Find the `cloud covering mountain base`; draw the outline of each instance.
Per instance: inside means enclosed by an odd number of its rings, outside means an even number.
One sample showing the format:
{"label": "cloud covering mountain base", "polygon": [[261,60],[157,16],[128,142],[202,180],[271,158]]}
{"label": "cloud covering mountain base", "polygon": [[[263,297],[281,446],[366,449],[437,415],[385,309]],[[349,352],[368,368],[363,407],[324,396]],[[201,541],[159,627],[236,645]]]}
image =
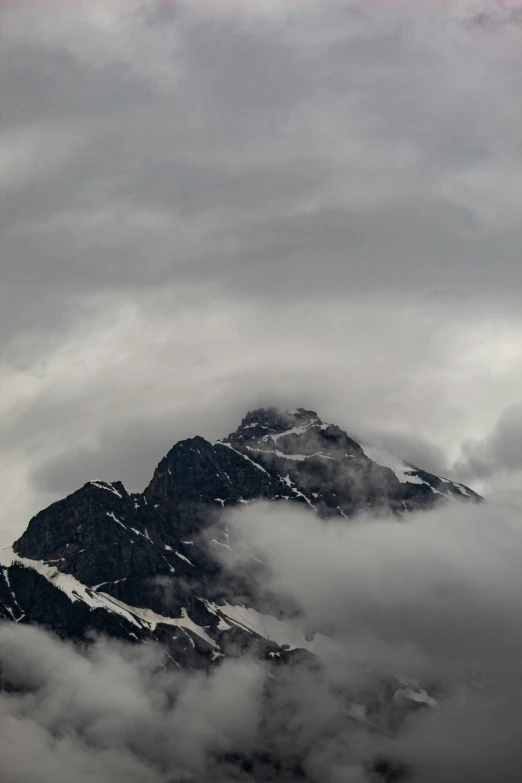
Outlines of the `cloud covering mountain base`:
{"label": "cloud covering mountain base", "polygon": [[[0,695],[2,783],[118,782],[163,783],[188,780],[199,781],[308,780],[314,783],[362,783],[369,780],[404,779],[421,783],[508,782],[520,779],[522,691],[521,672],[522,631],[518,622],[522,601],[522,522],[515,513],[487,505],[470,506],[457,503],[403,521],[359,518],[352,523],[321,521],[312,513],[256,504],[228,516],[230,535],[266,563],[259,599],[266,590],[297,607],[296,620],[306,629],[314,654],[295,655],[292,663],[256,661],[246,653],[219,663],[209,672],[180,671],[156,645],[128,645],[100,639],[79,647],[37,629],[7,622],[0,627],[0,667],[5,690]],[[225,550],[227,568],[244,569],[243,559]],[[381,777],[371,769],[401,769],[403,778]]]}

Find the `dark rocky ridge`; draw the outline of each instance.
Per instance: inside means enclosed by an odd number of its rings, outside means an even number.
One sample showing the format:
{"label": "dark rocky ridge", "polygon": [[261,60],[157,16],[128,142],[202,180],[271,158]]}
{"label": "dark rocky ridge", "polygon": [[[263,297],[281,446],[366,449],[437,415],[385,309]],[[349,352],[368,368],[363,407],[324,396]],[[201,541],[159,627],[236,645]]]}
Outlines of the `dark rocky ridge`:
{"label": "dark rocky ridge", "polygon": [[[300,504],[324,518],[335,516],[348,519],[362,510],[396,514],[429,508],[454,496],[468,502],[481,499],[469,489],[410,466],[411,480],[401,481],[393,471],[370,460],[359,445],[337,426],[322,422],[315,412],[306,410],[280,411],[270,408],[249,412],[236,431],[214,445],[199,436],[177,443],[161,461],[143,494],[129,494],[120,482],[93,481],[36,515],[13,547],[16,561],[0,570],[0,616],[24,622],[43,624],[63,636],[80,637],[92,631],[131,639],[148,637],[172,639],[177,660],[183,665],[214,659],[231,645],[230,640],[242,636],[241,644],[256,642],[267,653],[279,648],[236,626],[225,632],[219,628],[222,617],[215,605],[232,596],[248,598],[248,585],[224,575],[218,558],[202,540],[202,533],[223,517],[223,510],[258,500]],[[73,601],[54,584],[63,581],[63,575],[70,575],[89,591]],[[174,628],[161,622],[162,618],[180,618],[183,612],[205,632],[197,636],[190,627]],[[161,618],[152,623],[128,621],[127,608],[150,610]],[[97,605],[95,596],[107,596],[119,603]],[[207,635],[217,647],[205,641]]]}

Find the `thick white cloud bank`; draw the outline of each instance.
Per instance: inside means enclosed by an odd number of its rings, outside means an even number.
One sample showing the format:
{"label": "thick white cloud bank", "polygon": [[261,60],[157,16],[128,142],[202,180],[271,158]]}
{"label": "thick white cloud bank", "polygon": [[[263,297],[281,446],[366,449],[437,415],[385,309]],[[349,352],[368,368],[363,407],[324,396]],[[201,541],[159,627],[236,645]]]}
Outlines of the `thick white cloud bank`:
{"label": "thick white cloud bank", "polygon": [[[244,656],[223,662],[211,673],[185,672],[168,667],[161,651],[149,645],[133,646],[104,642],[76,648],[39,630],[9,623],[0,626],[0,668],[10,690],[0,695],[2,783],[64,783],[88,781],[166,783],[176,781],[292,781],[305,778],[312,783],[367,783],[370,762],[384,758],[411,771],[411,783],[515,782],[520,768],[521,650],[520,611],[522,607],[522,519],[519,514],[489,506],[448,505],[437,511],[411,516],[407,522],[360,519],[353,522],[322,522],[312,513],[256,504],[229,515],[230,540],[246,546],[266,562],[268,575],[259,586],[259,601],[267,590],[297,608],[294,620],[315,635],[319,669],[307,659],[294,665],[269,666]],[[393,715],[414,693],[422,704],[403,724]],[[224,551],[230,568],[242,567],[242,559]],[[253,768],[237,766],[238,757],[253,760]],[[267,759],[285,761],[276,774]]]}
{"label": "thick white cloud bank", "polygon": [[[403,676],[413,675],[407,666],[426,666],[424,675],[440,666],[474,669],[497,679],[511,678],[522,646],[522,630],[512,621],[521,604],[522,514],[487,504],[474,505],[451,503],[438,509],[409,516],[398,522],[395,518],[379,520],[363,516],[348,524],[345,520],[323,522],[315,514],[261,503],[229,515],[229,526],[242,545],[220,554],[234,567],[249,562],[247,551],[270,566],[259,589],[290,597],[299,608],[307,627],[336,638],[355,651],[362,642],[360,666],[371,666],[373,657],[378,667],[390,666],[396,650],[400,658],[409,647],[411,659],[405,654]],[[375,656],[364,649],[365,642],[372,651],[372,636],[376,641]]]}
{"label": "thick white cloud bank", "polygon": [[194,779],[207,774],[207,756],[232,750],[247,752],[258,729],[263,667],[251,661],[225,662],[213,675],[195,674],[187,675],[165,670],[166,659],[159,650],[142,645],[135,647],[100,642],[89,648],[75,648],[36,629],[5,623],[0,628],[0,648],[3,676],[18,692],[0,694],[2,765],[2,782],[16,783],[29,780],[40,783],[97,781],[111,783],[134,781],[141,783]]}

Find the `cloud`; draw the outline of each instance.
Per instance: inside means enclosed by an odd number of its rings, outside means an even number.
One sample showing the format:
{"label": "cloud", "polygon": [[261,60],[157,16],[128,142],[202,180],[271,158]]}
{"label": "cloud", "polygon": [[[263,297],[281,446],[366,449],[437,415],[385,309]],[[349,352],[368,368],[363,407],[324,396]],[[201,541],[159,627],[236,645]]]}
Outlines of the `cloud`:
{"label": "cloud", "polygon": [[463,444],[462,456],[455,468],[463,477],[472,476],[481,481],[492,497],[498,500],[510,501],[520,507],[521,499],[519,489],[522,477],[522,406],[514,404],[505,410],[486,436],[481,439],[471,439]]}
{"label": "cloud", "polygon": [[[313,656],[295,657],[292,663],[259,663],[237,649],[235,658],[218,662],[211,672],[184,671],[169,665],[160,647],[99,640],[77,646],[57,639],[38,629],[6,623],[0,626],[0,661],[3,683],[10,687],[0,695],[2,770],[4,783],[99,780],[148,782],[257,780],[370,783],[369,771],[376,762],[410,770],[412,783],[458,783],[469,778],[483,783],[498,775],[504,781],[516,780],[520,757],[520,629],[516,619],[520,615],[522,527],[521,514],[487,505],[469,506],[456,503],[403,521],[362,518],[352,524],[320,521],[314,514],[271,504],[255,504],[228,515],[233,556],[224,549],[229,569],[242,567],[241,543],[265,558],[267,581],[258,583],[260,601],[267,588],[284,603],[290,596],[299,613],[293,619],[314,634]],[[426,697],[438,700],[433,708],[421,703]],[[417,689],[421,704],[409,700]]]}
{"label": "cloud", "polygon": [[[314,651],[323,657],[328,678],[337,696],[349,693],[355,702],[373,681],[373,687],[392,672],[399,680],[437,683],[444,693],[435,712],[428,710],[412,716],[394,738],[375,745],[372,749],[415,769],[412,780],[435,781],[490,780],[496,773],[506,780],[515,780],[520,759],[517,717],[521,702],[519,657],[522,641],[515,619],[520,610],[521,580],[519,566],[522,543],[522,518],[520,513],[487,505],[471,506],[456,503],[415,516],[406,521],[360,518],[358,524],[320,520],[313,514],[261,503],[227,516],[233,553],[219,552],[227,565],[236,569],[246,556],[244,547],[267,564],[258,587],[300,608],[300,622],[317,633]],[[330,747],[327,765],[332,775],[336,758]],[[328,634],[332,641],[327,643],[321,634]]]}
{"label": "cloud", "polygon": [[[448,8],[429,4],[420,12],[399,4],[392,12],[383,3],[371,10],[357,4],[328,4],[275,14],[262,6],[216,10],[208,4],[113,2],[109,10],[97,2],[77,5],[55,4],[56,13],[26,4],[4,6],[2,90],[5,97],[6,149],[13,149],[9,137],[30,138],[33,151],[6,180],[10,198],[3,220],[5,278],[24,306],[13,309],[6,297],[5,336],[27,328],[47,330],[75,299],[91,292],[196,281],[200,286],[219,279],[246,296],[291,297],[297,274],[302,295],[315,292],[396,290],[410,295],[434,288],[504,300],[521,284],[517,252],[520,243],[517,134],[519,41],[501,30],[487,37],[466,27]],[[67,154],[69,137],[75,140],[74,155]]]}
{"label": "cloud", "polygon": [[504,411],[501,417],[486,438],[479,442],[473,442],[466,444],[465,450],[467,461],[462,465],[462,469],[477,476],[488,476],[497,471],[522,469],[522,405],[514,405]]}
{"label": "cloud", "polygon": [[234,748],[238,752],[247,751],[258,726],[262,683],[264,678],[262,665],[247,660],[226,662],[211,674],[186,673],[165,669],[166,658],[161,650],[142,645],[135,647],[100,641],[89,647],[74,647],[39,630],[5,623],[0,626],[0,650],[3,680],[15,690],[0,695],[0,708],[3,718],[0,739],[2,746],[2,780],[9,783],[30,779],[42,783],[52,780],[61,781],[145,781],[155,783],[206,776],[213,757]]}
{"label": "cloud", "polygon": [[230,513],[229,524],[241,543],[270,566],[269,588],[278,594],[290,596],[301,608],[308,625],[322,633],[334,627],[337,636],[355,639],[368,630],[388,645],[414,644],[421,654],[428,654],[431,667],[439,652],[449,661],[464,658],[466,666],[482,669],[493,667],[497,676],[501,675],[505,661],[517,656],[521,641],[518,629],[512,627],[511,618],[519,601],[516,588],[522,541],[521,516],[505,509],[484,505],[470,507],[456,503],[434,511],[415,515],[408,521],[360,519],[358,525],[334,521],[324,522],[314,515],[270,505],[256,504],[246,511]]}

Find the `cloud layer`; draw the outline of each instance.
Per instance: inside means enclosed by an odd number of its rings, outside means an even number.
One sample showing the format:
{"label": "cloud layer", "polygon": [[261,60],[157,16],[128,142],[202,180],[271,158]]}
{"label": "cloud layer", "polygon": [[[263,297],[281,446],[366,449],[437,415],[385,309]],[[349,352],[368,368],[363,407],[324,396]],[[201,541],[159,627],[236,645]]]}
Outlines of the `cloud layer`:
{"label": "cloud layer", "polygon": [[492,780],[517,781],[520,764],[521,654],[522,638],[520,633],[522,518],[519,513],[481,506],[455,504],[409,518],[409,522],[363,518],[354,523],[321,521],[311,512],[258,503],[228,516],[233,557],[223,549],[229,569],[242,567],[241,543],[266,561],[268,579],[258,585],[260,601],[267,589],[284,603],[290,598],[297,612],[292,619],[306,630],[314,655],[275,666],[253,660],[246,653],[217,665],[213,672],[184,672],[171,665],[159,648],[101,641],[76,647],[35,629],[7,623],[0,626],[0,667],[9,691],[0,693],[2,779],[5,783],[78,781],[169,783],[176,781],[250,782],[268,780],[289,783],[304,779],[313,783],[369,783],[369,770],[379,761],[410,770],[412,783],[486,783]]}
{"label": "cloud layer", "polygon": [[[520,660],[522,637],[515,619],[521,607],[522,515],[483,504],[477,506],[455,503],[411,517],[407,522],[361,518],[354,525],[336,521],[322,522],[312,513],[259,504],[228,515],[233,553],[220,552],[232,569],[243,563],[245,548],[267,564],[258,588],[293,604],[304,627],[316,634],[313,651],[323,659],[327,679],[337,696],[349,694],[353,701],[370,701],[390,674],[406,682],[431,683],[432,694],[443,690],[436,708],[414,714],[393,738],[369,744],[374,754],[384,754],[414,768],[411,779],[422,782],[516,780],[521,760],[518,718],[522,704]],[[357,766],[357,742],[346,729],[337,739],[345,746],[343,764]],[[335,772],[336,756],[333,742],[324,753],[323,779],[341,780],[341,769]],[[394,719],[385,708],[372,720],[381,726]],[[338,700],[338,714],[344,712]]]}
{"label": "cloud layer", "polygon": [[225,663],[213,674],[185,674],[165,670],[166,659],[161,651],[143,645],[133,647],[100,642],[89,648],[75,648],[34,628],[3,624],[0,629],[0,651],[4,681],[14,688],[14,692],[0,694],[2,765],[2,780],[11,783],[29,779],[39,783],[97,780],[101,783],[132,781],[143,783],[208,778],[210,757],[236,748],[236,752],[247,751],[257,730],[263,673],[262,666],[250,661]]}

